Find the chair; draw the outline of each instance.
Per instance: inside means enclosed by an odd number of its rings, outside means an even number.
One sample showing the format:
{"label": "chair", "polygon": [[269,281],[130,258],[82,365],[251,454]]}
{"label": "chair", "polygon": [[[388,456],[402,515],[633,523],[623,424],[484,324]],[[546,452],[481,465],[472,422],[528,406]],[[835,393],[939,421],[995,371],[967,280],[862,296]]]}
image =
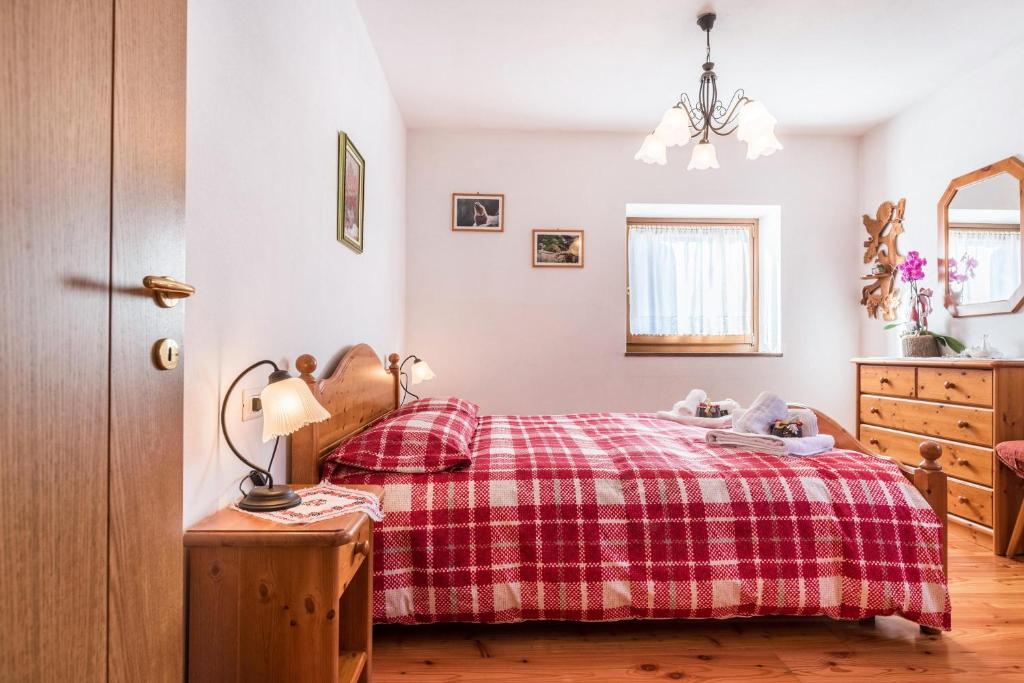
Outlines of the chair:
{"label": "chair", "polygon": [[[1024,478],[1024,440],[999,443],[996,447],[997,456],[1005,465],[1019,476]],[[1015,555],[1024,551],[1021,547],[1021,542],[1024,535],[1024,503],[1021,503],[1007,549],[1007,557],[1011,558]]]}

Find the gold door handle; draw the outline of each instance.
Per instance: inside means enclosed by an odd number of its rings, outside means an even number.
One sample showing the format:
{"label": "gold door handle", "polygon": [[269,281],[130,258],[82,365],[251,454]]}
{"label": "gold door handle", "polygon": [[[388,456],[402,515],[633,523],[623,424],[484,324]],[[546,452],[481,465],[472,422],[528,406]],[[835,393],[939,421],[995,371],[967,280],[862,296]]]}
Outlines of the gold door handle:
{"label": "gold door handle", "polygon": [[178,300],[192,296],[196,291],[194,287],[186,283],[180,282],[168,276],[158,276],[148,275],[143,280],[143,285],[153,292],[155,299],[159,305],[169,308],[175,306]]}

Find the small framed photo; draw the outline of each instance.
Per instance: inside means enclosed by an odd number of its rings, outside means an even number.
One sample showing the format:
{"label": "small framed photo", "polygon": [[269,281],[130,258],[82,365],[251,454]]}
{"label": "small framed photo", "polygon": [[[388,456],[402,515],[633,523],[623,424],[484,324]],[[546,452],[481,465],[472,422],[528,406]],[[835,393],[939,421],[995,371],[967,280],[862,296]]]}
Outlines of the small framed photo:
{"label": "small framed photo", "polygon": [[582,268],[584,264],[584,231],[580,229],[534,229],[532,233],[532,266],[537,267],[573,267]]}
{"label": "small framed photo", "polygon": [[459,231],[504,232],[504,194],[452,193],[452,231]]}
{"label": "small framed photo", "polygon": [[350,138],[343,132],[339,132],[338,143],[338,197],[337,240],[358,253],[362,253],[364,241],[364,207],[365,161]]}

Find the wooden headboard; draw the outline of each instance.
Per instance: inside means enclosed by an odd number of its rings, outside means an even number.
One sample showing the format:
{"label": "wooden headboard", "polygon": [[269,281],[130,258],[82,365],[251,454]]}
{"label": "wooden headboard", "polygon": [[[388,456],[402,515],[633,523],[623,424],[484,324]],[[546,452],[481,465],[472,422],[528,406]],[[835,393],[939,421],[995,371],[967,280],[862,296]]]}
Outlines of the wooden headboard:
{"label": "wooden headboard", "polygon": [[318,361],[311,355],[305,354],[296,359],[296,368],[316,398],[332,416],[328,420],[308,425],[291,435],[288,471],[288,483],[299,485],[319,483],[322,459],[338,444],[394,410],[399,404],[399,355],[391,353],[387,369],[372,348],[366,344],[358,344],[345,353],[332,373],[320,380],[313,377]]}

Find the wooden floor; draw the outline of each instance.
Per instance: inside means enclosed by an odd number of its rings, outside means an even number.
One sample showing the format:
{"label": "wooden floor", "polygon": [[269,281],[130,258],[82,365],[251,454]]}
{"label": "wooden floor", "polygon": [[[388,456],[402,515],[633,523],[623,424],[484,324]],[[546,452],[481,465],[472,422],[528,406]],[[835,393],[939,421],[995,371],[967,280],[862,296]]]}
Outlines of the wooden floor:
{"label": "wooden floor", "polygon": [[915,625],[896,617],[878,618],[874,627],[822,619],[740,619],[725,621],[622,622],[590,624],[568,623],[531,623],[508,625],[379,626],[375,628],[374,682],[385,683],[414,680],[418,683],[521,682],[768,681],[941,681],[1024,682],[1024,557],[1015,562],[995,556],[951,528],[950,567],[954,630],[939,636],[922,636]]}

